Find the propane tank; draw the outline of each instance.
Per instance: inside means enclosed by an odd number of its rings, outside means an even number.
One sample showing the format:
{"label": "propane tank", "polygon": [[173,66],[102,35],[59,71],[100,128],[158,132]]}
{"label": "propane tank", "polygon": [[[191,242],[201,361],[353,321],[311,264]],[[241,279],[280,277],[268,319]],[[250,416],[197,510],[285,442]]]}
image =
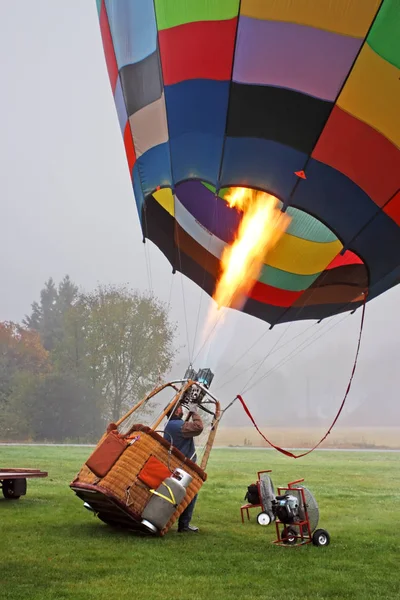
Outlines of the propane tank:
{"label": "propane tank", "polygon": [[145,508],[142,514],[142,524],[153,533],[163,529],[179,505],[186,495],[186,490],[192,479],[190,475],[181,469],[176,468],[172,475],[164,480],[156,490],[152,490],[152,496]]}

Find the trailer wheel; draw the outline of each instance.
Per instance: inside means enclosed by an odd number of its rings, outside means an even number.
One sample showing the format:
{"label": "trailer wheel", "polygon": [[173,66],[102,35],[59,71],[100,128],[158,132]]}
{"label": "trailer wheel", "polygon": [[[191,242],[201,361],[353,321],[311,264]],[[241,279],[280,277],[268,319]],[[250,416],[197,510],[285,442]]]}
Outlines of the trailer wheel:
{"label": "trailer wheel", "polygon": [[313,534],[312,539],[312,543],[316,546],[328,546],[330,542],[330,536],[328,532],[326,530],[322,529],[317,529]]}
{"label": "trailer wheel", "polygon": [[20,496],[26,494],[26,479],[10,479],[8,480],[3,480],[2,486],[2,490],[4,498],[11,500],[16,500],[20,498]]}

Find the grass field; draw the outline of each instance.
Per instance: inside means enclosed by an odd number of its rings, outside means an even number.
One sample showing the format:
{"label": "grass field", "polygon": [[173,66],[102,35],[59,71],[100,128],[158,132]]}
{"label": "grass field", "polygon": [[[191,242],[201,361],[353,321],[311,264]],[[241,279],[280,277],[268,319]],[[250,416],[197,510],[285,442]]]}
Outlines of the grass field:
{"label": "grass field", "polygon": [[[255,450],[216,449],[212,454],[208,469],[209,479],[201,490],[193,521],[202,529],[199,534],[178,534],[175,529],[161,539],[135,537],[127,533],[113,531],[85,510],[67,486],[90,452],[90,448],[52,447],[0,447],[0,465],[10,467],[36,467],[48,470],[49,478],[28,482],[28,495],[17,501],[0,500],[0,599],[59,600],[126,600],[192,600],[315,599],[391,599],[400,597],[398,514],[400,502],[400,453],[316,452],[298,461],[282,457],[273,451]],[[324,548],[313,547],[282,548],[272,545],[276,528],[258,526],[255,521],[256,509],[250,522],[242,526],[239,511],[248,484],[254,480],[257,470],[272,468],[275,487],[302,476],[317,498],[321,514],[320,525],[331,533],[331,546]]]}

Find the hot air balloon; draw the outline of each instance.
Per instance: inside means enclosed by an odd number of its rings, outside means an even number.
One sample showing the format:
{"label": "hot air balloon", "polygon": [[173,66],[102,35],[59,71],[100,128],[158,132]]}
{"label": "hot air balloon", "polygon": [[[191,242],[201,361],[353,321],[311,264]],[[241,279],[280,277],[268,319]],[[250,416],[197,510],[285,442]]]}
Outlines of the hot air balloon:
{"label": "hot air balloon", "polygon": [[[240,238],[250,248],[261,213],[257,212],[242,238],[241,227],[261,197],[265,218],[280,226],[274,209],[286,219],[278,241],[269,247],[239,309],[274,325],[287,321],[323,318],[358,308],[367,302],[400,282],[400,0],[131,0],[97,0],[103,46],[144,239],[150,239],[165,254],[174,271],[180,271],[212,296],[226,273],[225,258]],[[197,373],[190,365],[184,379],[158,387],[109,429],[70,486],[103,521],[164,535],[185,508],[172,498],[171,469],[183,470],[191,482],[186,493],[186,505],[197,493],[206,477],[205,470],[221,415],[219,401],[208,388],[214,374],[207,368]],[[213,415],[210,434],[199,468],[169,445],[156,432],[169,410],[189,397]],[[137,409],[167,386],[174,388],[175,396],[150,428],[134,421]],[[351,385],[361,339],[360,330],[356,359],[345,397],[331,428],[338,418]],[[164,521],[150,506],[164,501]],[[262,434],[241,396],[237,396],[254,425]],[[276,202],[269,213],[266,195]],[[245,203],[241,191],[250,191]],[[265,440],[286,455],[293,455]]]}
{"label": "hot air balloon", "polygon": [[359,307],[367,290],[369,301],[400,282],[400,5],[399,0],[297,0],[214,0],[96,0],[105,55],[144,238],[152,240],[170,261],[174,271],[181,271],[212,296],[219,274],[222,251],[234,241],[242,213],[230,209],[225,198],[230,187],[243,187],[267,192],[279,199],[279,205],[292,219],[278,245],[266,257],[257,280],[249,291],[241,310],[273,324],[304,319],[321,319]]}

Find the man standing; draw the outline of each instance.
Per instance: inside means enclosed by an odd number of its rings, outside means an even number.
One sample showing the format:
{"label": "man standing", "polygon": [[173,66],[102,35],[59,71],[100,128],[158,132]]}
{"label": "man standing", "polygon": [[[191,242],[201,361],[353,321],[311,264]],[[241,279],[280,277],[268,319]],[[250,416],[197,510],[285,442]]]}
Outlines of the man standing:
{"label": "man standing", "polygon": [[[191,404],[189,407],[189,417],[187,421],[183,421],[183,409],[180,404],[172,413],[164,431],[164,438],[173,444],[179,450],[187,457],[196,462],[195,446],[193,438],[201,434],[204,427],[201,417],[197,413],[198,408],[196,404]],[[182,533],[191,532],[198,532],[198,528],[189,524],[190,523],[197,498],[197,494],[180,516],[178,522],[178,532]]]}

